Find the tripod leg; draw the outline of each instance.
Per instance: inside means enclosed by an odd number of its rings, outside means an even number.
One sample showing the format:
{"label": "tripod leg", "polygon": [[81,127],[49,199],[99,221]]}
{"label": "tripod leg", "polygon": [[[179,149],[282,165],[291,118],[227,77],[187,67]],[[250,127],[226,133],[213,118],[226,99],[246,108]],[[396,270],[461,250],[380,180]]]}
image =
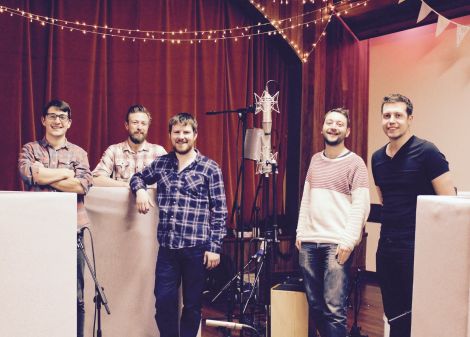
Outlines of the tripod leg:
{"label": "tripod leg", "polygon": [[358,325],[358,320],[361,298],[360,300],[361,295],[360,286],[360,275],[362,271],[360,268],[357,268],[353,283],[354,296],[352,298],[354,299],[353,304],[353,309],[354,321],[350,331],[348,337],[369,337],[366,335],[362,335],[361,333],[361,329]]}

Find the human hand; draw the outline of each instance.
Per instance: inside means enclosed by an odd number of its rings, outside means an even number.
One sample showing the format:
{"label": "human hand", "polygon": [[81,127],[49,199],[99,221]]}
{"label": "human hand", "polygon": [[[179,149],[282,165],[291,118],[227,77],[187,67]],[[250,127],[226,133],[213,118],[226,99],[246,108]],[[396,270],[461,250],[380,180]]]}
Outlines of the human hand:
{"label": "human hand", "polygon": [[206,267],[206,269],[210,270],[218,266],[220,262],[220,254],[215,253],[208,251],[206,251],[204,255],[204,264]]}
{"label": "human hand", "polygon": [[296,248],[300,251],[301,247],[301,241],[298,239],[296,239],[295,244]]}
{"label": "human hand", "polygon": [[136,193],[136,205],[139,213],[144,214],[146,214],[150,209],[150,207],[154,207],[155,206],[148,192],[144,189],[139,189]]}
{"label": "human hand", "polygon": [[345,263],[349,258],[351,254],[352,250],[346,247],[343,247],[339,245],[338,244],[336,252],[336,256],[337,262],[341,265]]}

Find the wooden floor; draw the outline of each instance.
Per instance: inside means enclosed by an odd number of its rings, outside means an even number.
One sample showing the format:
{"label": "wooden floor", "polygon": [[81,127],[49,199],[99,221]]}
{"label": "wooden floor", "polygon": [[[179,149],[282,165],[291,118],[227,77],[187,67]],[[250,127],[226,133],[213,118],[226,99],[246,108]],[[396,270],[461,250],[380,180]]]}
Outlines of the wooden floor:
{"label": "wooden floor", "polygon": [[[358,318],[358,325],[361,329],[361,334],[370,337],[383,337],[384,324],[383,321],[383,309],[381,299],[380,288],[376,285],[365,285],[362,289],[362,301]],[[204,323],[205,318],[216,319],[221,319],[225,313],[209,305],[205,305],[202,314],[203,318],[202,327],[202,337],[220,337],[224,336],[224,332],[217,328],[211,327],[207,327]],[[348,331],[353,324],[353,308],[349,308],[348,313]],[[238,336],[238,333],[232,332],[232,336]],[[244,336],[252,336],[248,333],[245,333]]]}

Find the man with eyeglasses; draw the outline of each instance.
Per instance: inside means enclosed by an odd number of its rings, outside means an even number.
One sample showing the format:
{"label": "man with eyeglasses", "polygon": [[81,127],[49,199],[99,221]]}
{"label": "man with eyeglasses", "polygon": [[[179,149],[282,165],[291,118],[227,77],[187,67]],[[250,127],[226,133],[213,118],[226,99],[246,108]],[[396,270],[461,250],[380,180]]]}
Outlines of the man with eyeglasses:
{"label": "man with eyeglasses", "polygon": [[148,143],[146,140],[151,120],[150,112],[143,105],[137,104],[130,107],[127,112],[124,125],[128,133],[128,139],[120,143],[111,145],[104,153],[100,161],[93,172],[93,181],[95,186],[110,187],[129,187],[129,181],[133,174],[140,171],[157,157],[167,153],[163,147],[159,145]]}
{"label": "man with eyeglasses", "polygon": [[[45,129],[45,136],[40,140],[28,143],[24,145],[19,155],[18,168],[26,190],[42,192],[71,192],[77,194],[77,226],[82,227],[89,223],[84,204],[84,196],[92,185],[92,179],[87,154],[82,148],[69,142],[66,138],[66,134],[72,123],[70,106],[62,100],[51,100],[43,110],[41,121]],[[84,281],[83,277],[84,265],[83,256],[77,251],[77,336],[82,337],[84,325],[84,308],[83,291]]]}

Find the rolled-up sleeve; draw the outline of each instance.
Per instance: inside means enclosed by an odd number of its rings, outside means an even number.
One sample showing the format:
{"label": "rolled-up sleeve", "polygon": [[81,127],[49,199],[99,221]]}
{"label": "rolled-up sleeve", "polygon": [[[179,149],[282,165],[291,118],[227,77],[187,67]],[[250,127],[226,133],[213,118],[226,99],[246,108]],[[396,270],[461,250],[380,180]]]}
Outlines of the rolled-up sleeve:
{"label": "rolled-up sleeve", "polygon": [[31,144],[32,143],[28,143],[23,146],[20,152],[18,162],[18,167],[20,175],[22,180],[26,185],[30,186],[34,184],[32,173],[32,167],[35,161],[34,157],[33,148]]}
{"label": "rolled-up sleeve", "polygon": [[112,148],[108,147],[101,157],[100,161],[95,168],[91,174],[95,177],[100,176],[111,177],[114,167],[114,152]]}
{"label": "rolled-up sleeve", "polygon": [[147,185],[151,185],[155,183],[156,181],[156,161],[153,161],[149,166],[145,167],[142,171],[138,172],[131,177],[130,184],[131,190],[134,194],[140,189],[147,189]]}
{"label": "rolled-up sleeve", "polygon": [[76,164],[74,168],[75,172],[75,176],[79,181],[84,190],[84,194],[87,194],[89,190],[92,185],[92,175],[90,169],[87,153],[83,149],[77,153],[77,160]]}
{"label": "rolled-up sleeve", "polygon": [[210,252],[221,253],[221,248],[222,240],[226,233],[226,223],[227,215],[226,198],[223,180],[222,173],[219,167],[217,167],[210,176],[209,185],[209,189],[210,225]]}

